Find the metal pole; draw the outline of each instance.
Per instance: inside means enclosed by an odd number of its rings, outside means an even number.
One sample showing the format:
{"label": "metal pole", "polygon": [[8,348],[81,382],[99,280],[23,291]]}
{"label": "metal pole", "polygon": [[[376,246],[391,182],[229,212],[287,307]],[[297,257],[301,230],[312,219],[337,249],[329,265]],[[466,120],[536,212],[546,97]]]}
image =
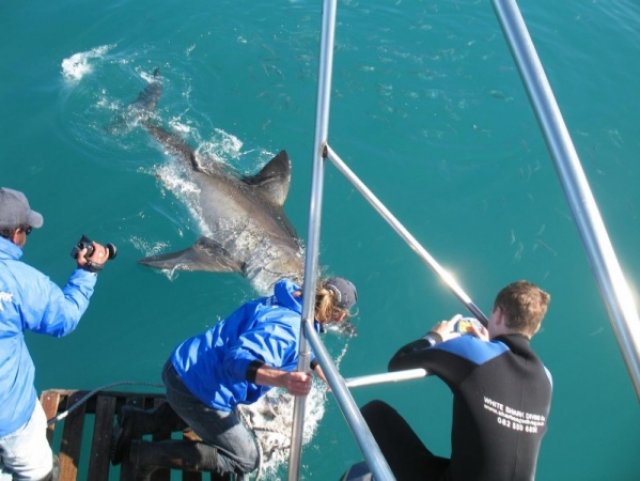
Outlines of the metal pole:
{"label": "metal pole", "polygon": [[421,368],[414,369],[410,369],[406,370],[375,374],[355,377],[346,379],[345,383],[347,387],[351,388],[391,382],[396,382],[417,379],[425,377],[428,374],[426,370]]}
{"label": "metal pole", "polygon": [[375,481],[395,481],[395,478],[379,448],[352,396],[343,379],[335,367],[329,354],[310,323],[305,323],[308,339],[311,344],[322,367],[333,394],[357,442]]}
{"label": "metal pole", "polygon": [[488,322],[488,320],[481,310],[476,306],[450,273],[440,265],[384,205],[360,179],[355,174],[329,146],[327,146],[328,154],[329,159],[333,162],[336,167],[354,186],[374,208],[405,241],[409,246],[445,283],[456,296],[476,318],[486,326]]}
{"label": "metal pole", "polygon": [[[322,32],[320,48],[320,62],[319,67],[315,138],[313,154],[313,163],[308,232],[306,251],[303,293],[303,307],[300,339],[298,371],[309,371],[310,353],[303,326],[307,323],[313,323],[314,318],[316,277],[319,251],[323,185],[324,179],[323,152],[328,134],[329,113],[333,60],[336,7],[337,0],[325,0],[323,7]],[[297,481],[299,475],[306,397],[296,397],[294,403],[292,434],[288,476],[288,481]]]}
{"label": "metal pole", "polygon": [[493,5],[518,67],[556,167],[590,261],[591,267],[608,310],[610,320],[619,344],[637,395],[640,399],[640,321],[632,292],[624,277],[570,136],[522,16],[514,0],[493,0]]}

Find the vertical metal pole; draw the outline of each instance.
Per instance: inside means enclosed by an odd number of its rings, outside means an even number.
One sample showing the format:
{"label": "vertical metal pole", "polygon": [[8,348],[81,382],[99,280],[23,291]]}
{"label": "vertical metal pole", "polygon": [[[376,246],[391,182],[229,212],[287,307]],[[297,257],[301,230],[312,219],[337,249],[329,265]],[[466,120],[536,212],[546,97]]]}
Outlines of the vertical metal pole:
{"label": "vertical metal pole", "polygon": [[[324,176],[323,153],[328,137],[329,111],[333,62],[336,9],[337,0],[325,0],[323,7],[322,32],[320,50],[319,80],[317,102],[315,142],[314,140],[312,183],[309,216],[308,236],[306,250],[303,292],[303,323],[313,323],[315,303],[315,290],[320,238],[321,217]],[[297,481],[299,476],[303,426],[306,397],[296,397],[294,405],[292,434],[288,477],[288,481]],[[298,371],[309,371],[310,353],[303,326],[301,326]]]}
{"label": "vertical metal pole", "polygon": [[607,307],[610,319],[638,397],[640,398],[640,321],[632,292],[624,277],[577,154],[542,66],[521,14],[514,0],[493,0],[493,5],[518,67],[555,164],[566,196],[571,208],[601,293]]}

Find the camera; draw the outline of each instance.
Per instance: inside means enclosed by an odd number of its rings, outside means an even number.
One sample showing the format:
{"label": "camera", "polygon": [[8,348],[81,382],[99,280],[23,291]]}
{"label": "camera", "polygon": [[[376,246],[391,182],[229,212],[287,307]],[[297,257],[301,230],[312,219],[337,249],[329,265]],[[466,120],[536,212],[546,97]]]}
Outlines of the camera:
{"label": "camera", "polygon": [[[71,249],[71,258],[77,259],[78,254],[82,249],[87,249],[85,257],[87,260],[93,254],[94,250],[93,241],[84,234],[82,236],[75,246]],[[107,243],[105,246],[108,251],[108,260],[115,258],[117,254],[117,249],[115,245],[111,243]]]}
{"label": "camera", "polygon": [[454,321],[452,327],[451,332],[459,333],[462,334],[471,333],[473,328],[480,329],[482,328],[482,324],[476,318],[470,317],[464,317],[458,314],[452,317],[450,321]]}

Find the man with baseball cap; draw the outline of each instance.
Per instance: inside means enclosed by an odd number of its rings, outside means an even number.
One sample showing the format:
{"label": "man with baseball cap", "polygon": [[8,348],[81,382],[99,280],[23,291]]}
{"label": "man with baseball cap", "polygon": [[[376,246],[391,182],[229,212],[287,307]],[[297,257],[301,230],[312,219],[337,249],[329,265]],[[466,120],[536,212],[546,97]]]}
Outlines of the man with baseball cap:
{"label": "man with baseball cap", "polygon": [[0,481],[10,480],[39,481],[54,479],[52,452],[46,437],[47,422],[43,409],[39,402],[34,384],[35,368],[25,342],[24,330],[59,337],[66,335],[73,331],[87,308],[96,282],[96,266],[101,267],[109,257],[108,249],[97,243],[93,242],[93,253],[87,257],[87,248],[79,250],[76,260],[77,266],[62,290],[44,274],[20,260],[28,237],[32,230],[41,228],[44,224],[43,215],[31,209],[25,194],[11,188],[0,188],[0,407]]}

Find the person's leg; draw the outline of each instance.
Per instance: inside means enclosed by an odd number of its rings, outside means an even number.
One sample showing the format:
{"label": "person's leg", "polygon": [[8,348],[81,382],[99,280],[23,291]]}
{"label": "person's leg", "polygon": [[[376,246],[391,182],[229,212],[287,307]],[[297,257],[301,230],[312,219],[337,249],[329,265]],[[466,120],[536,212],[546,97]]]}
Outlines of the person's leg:
{"label": "person's leg", "polygon": [[405,420],[392,408],[387,404],[381,401],[372,401],[361,408],[361,412],[392,471],[398,481],[412,481],[417,479],[430,480],[439,480],[446,470],[449,463],[448,459],[435,456],[427,449]]}
{"label": "person's leg", "polygon": [[119,423],[114,429],[111,452],[110,456],[112,464],[119,464],[124,458],[129,450],[130,444],[132,439],[137,439],[148,434],[169,436],[172,432],[181,431],[187,428],[186,424],[175,412],[171,407],[168,402],[164,402],[154,409],[147,410],[131,406],[123,406],[121,410]]}
{"label": "person's leg", "polygon": [[218,451],[218,464],[221,473],[230,472],[248,473],[256,469],[259,461],[259,452],[257,442],[252,431],[247,428],[235,412],[226,412],[213,409],[205,405],[194,396],[190,392],[183,384],[170,362],[168,362],[163,372],[163,380],[167,389],[167,400],[176,412],[206,444],[216,447]]}
{"label": "person's leg", "polygon": [[53,454],[48,442],[46,435],[47,422],[45,413],[40,403],[36,402],[34,410],[29,421],[17,431],[0,439],[0,479],[12,479],[16,481],[39,481],[49,476],[53,468]]}

